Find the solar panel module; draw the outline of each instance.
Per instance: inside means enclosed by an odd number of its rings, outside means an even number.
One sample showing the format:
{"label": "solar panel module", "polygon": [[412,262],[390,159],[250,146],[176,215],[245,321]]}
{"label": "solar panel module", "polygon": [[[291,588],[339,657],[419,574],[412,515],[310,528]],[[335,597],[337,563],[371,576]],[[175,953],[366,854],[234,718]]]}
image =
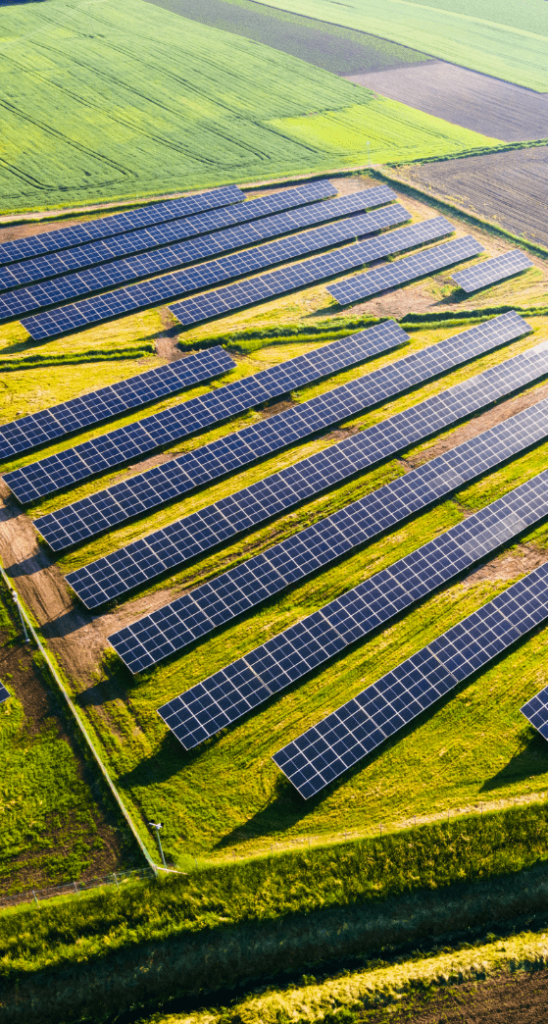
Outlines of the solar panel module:
{"label": "solar panel module", "polygon": [[[445,218],[440,217],[396,231],[390,232],[372,240],[332,251],[309,260],[240,282],[236,284],[182,301],[169,308],[184,326],[188,326],[253,304],[260,301],[265,301],[323,280],[377,259],[436,239],[453,232],[453,227]],[[396,206],[391,206],[388,210],[396,210]]]}
{"label": "solar panel module", "polygon": [[102,238],[203,211],[243,201],[246,195],[236,186],[226,186],[214,190],[166,201],[84,222],[73,226],[3,243],[0,247],[0,265],[34,257],[44,253],[56,251],[97,239]]}
{"label": "solar panel module", "polygon": [[366,273],[338,282],[326,290],[343,306],[380,293],[388,289],[402,285],[476,255],[484,251],[483,247],[471,236],[464,236],[386,265],[377,267]]}
{"label": "solar panel module", "polygon": [[332,656],[389,622],[392,618],[458,575],[548,514],[548,473],[545,472],[375,575],[219,672],[181,694],[159,709],[159,714],[187,750],[192,748],[313,669],[328,661]]}
{"label": "solar panel module", "polygon": [[[117,259],[124,256],[190,238],[245,224],[259,218],[266,218],[270,215],[336,195],[336,189],[327,181],[319,181],[262,196],[248,201],[155,225],[87,243],[54,253],[50,253],[17,263],[13,263],[0,268],[0,290],[10,289],[59,275],[65,275],[75,270]],[[379,197],[378,205],[397,199],[396,194],[385,185],[364,193],[374,201],[373,192]],[[354,209],[367,209],[367,203],[363,202]],[[362,194],[356,193],[354,199]]]}
{"label": "solar panel module", "polygon": [[[251,248],[166,275],[70,304],[26,318],[21,321],[34,340],[41,340],[169,300],[183,294],[204,289],[213,284],[250,274],[254,271],[324,249],[363,235],[371,234],[384,228],[403,223],[411,217],[398,203],[371,212],[288,236],[268,244]],[[55,286],[54,280],[43,287],[50,290]],[[160,259],[160,253],[154,253],[155,260]]]}
{"label": "solar panel module", "polygon": [[173,654],[225,622],[356,547],[377,536],[487,471],[546,436],[548,432],[548,399],[519,414],[357,501],[220,577],[148,615],[110,637],[109,641],[132,672],[139,672]]}
{"label": "solar panel module", "polygon": [[[188,559],[322,491],[490,403],[546,373],[546,350],[541,345],[423,402],[237,492],[69,574],[66,580],[86,606],[91,609],[184,563]],[[340,392],[355,400],[354,409],[345,403],[345,411],[353,412],[379,399],[379,387],[373,386],[372,379],[380,379],[382,397],[411,386],[422,376],[424,381],[436,365],[441,373],[444,356],[450,367],[463,362],[483,344],[482,352],[493,347],[494,337],[510,339],[529,330],[528,325],[513,312],[433,346],[418,355],[425,355],[422,367],[414,355],[301,406],[318,405],[321,413],[325,405],[333,418],[328,423],[324,415],[319,423],[323,427],[337,421],[341,405],[332,399]],[[250,438],[254,427],[230,436],[176,460],[187,476],[186,489],[229,470],[244,463],[256,457]],[[283,418],[300,413],[299,409],[287,411],[269,420],[269,427],[274,423],[274,441],[277,447],[303,436],[295,430],[290,435],[279,426]],[[69,531],[65,532],[65,547],[80,528],[72,508]],[[92,498],[87,507],[87,518],[94,509],[94,525],[98,527],[97,510]],[[317,421],[304,419],[310,433],[319,426]],[[246,435],[247,445],[236,446],[237,438]],[[57,520],[56,545],[61,543],[60,524]],[[105,516],[105,493],[98,496]],[[191,473],[197,462],[199,477]],[[86,510],[79,510],[85,524]],[[392,381],[392,368],[397,372]]]}
{"label": "solar panel module", "polygon": [[[289,210],[197,238],[177,245],[158,248],[131,258],[104,263],[100,266],[70,274],[28,287],[6,292],[0,296],[0,319],[10,319],[32,310],[66,302],[70,299],[133,281],[228,251],[324,222],[363,210],[367,203],[366,191]],[[389,219],[400,223],[406,219],[401,212],[403,208],[398,206],[396,213],[390,214]],[[241,210],[252,204],[243,204],[235,209]],[[379,214],[383,222],[388,214]]]}
{"label": "solar panel module", "polygon": [[[275,754],[273,760],[304,798],[309,799],[426,710],[548,618],[548,564],[544,564],[398,666]],[[539,712],[525,705],[531,718]],[[359,620],[361,610],[358,606],[354,611]]]}
{"label": "solar panel module", "polygon": [[485,261],[452,275],[452,279],[467,293],[471,293],[492,284],[500,281],[533,267],[534,263],[522,252],[518,250],[512,250],[500,256]]}
{"label": "solar panel module", "polygon": [[206,350],[121,381],[11,422],[0,427],[0,458],[5,459],[71,433],[179,391],[186,387],[226,372],[237,365],[219,345]]}
{"label": "solar panel module", "polygon": [[372,332],[362,331],[240,380],[236,380],[207,393],[120,428],[4,475],[4,479],[18,499],[25,503],[86,478],[179,439],[274,397],[361,361],[369,356],[393,347],[408,337],[393,324],[388,328]]}
{"label": "solar panel module", "polygon": [[9,692],[5,686],[1,683],[0,684],[0,704],[4,702],[11,696]]}

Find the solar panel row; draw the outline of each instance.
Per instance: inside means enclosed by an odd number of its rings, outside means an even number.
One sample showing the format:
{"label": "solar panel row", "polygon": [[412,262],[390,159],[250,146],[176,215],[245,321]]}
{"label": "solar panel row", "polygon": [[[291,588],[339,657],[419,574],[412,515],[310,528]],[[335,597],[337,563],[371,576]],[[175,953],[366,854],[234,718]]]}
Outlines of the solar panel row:
{"label": "solar panel row", "polygon": [[[335,195],[337,190],[327,181],[319,181],[263,196],[249,201],[136,230],[91,242],[55,253],[50,253],[18,263],[13,263],[0,268],[0,290],[9,289],[59,275],[63,275],[92,265],[111,261],[127,255],[234,226]],[[377,205],[397,198],[394,192],[385,185],[368,191],[387,198],[380,198]],[[355,209],[367,209],[367,203],[363,203]]]}
{"label": "solar panel row", "polygon": [[471,236],[464,236],[389,264],[375,268],[369,272],[338,282],[327,289],[332,296],[343,306],[412,281],[483,252],[483,247]]}
{"label": "solar panel row", "polygon": [[363,331],[243,379],[233,381],[217,389],[85,442],[5,475],[4,478],[18,499],[25,503],[107,469],[181,438],[302,385],[354,364],[373,354],[401,343],[400,329],[392,325],[373,334]]}
{"label": "solar panel row", "polygon": [[244,200],[246,195],[236,186],[226,186],[211,191],[154,204],[125,212],[88,221],[69,227],[10,241],[0,245],[0,265],[9,263],[81,244],[91,240],[102,238],[206,210],[220,207]]}
{"label": "solar panel row", "polygon": [[[332,251],[316,258],[201,295],[185,300],[170,307],[171,312],[186,326],[212,318],[253,304],[257,302],[271,299],[289,292],[323,280],[372,261],[439,238],[454,231],[453,227],[445,218],[439,217],[401,230],[388,233],[371,241]],[[475,255],[484,250],[468,237],[467,244],[470,251],[466,255]],[[463,252],[467,249],[464,243],[461,247]],[[395,210],[395,206],[387,209]]]}
{"label": "solar panel row", "polygon": [[[34,309],[60,304],[74,298],[149,276],[228,251],[324,222],[363,210],[366,205],[366,191],[282,212],[245,224],[223,230],[172,246],[161,248],[129,258],[103,264],[97,267],[5,293],[0,298],[0,320],[15,317]],[[403,216],[402,207],[397,207],[399,213],[394,214],[397,224],[408,218]]]}
{"label": "solar panel row", "polygon": [[10,693],[2,683],[0,683],[0,704],[4,702],[10,697]]}
{"label": "solar panel row", "polygon": [[[160,715],[186,749],[192,748],[313,669],[328,661],[331,657],[386,623],[395,616],[451,579],[548,514],[548,473],[544,473],[375,575],[224,669],[170,701],[159,710]],[[302,763],[293,750],[294,762],[288,753],[287,762],[295,772]],[[341,759],[331,754],[330,760],[335,763]]]}
{"label": "solar panel row", "polygon": [[236,365],[229,355],[219,345],[124,380],[6,424],[0,428],[0,458],[4,459],[107,419],[179,391],[183,388],[226,372]]}
{"label": "solar panel row", "polygon": [[[526,353],[425,401],[366,430],[240,491],[69,574],[67,581],[88,608],[92,608],[179,565],[232,536],[351,476],[362,469],[452,423],[543,374],[547,368],[545,349]],[[206,471],[210,479],[256,456],[249,443],[249,431],[243,431],[248,437],[243,453],[229,437],[176,460],[188,476],[187,488],[204,480]],[[375,373],[338,391],[348,390],[360,409],[375,399],[377,389],[370,383]],[[478,331],[473,327],[470,332],[449,339],[462,350],[455,354],[454,366],[465,361],[474,341],[466,336]],[[432,367],[436,348],[441,372],[442,357],[450,358],[450,349],[443,342],[427,350],[431,360],[424,365],[425,376]],[[212,466],[204,452],[221,447]],[[509,314],[521,323],[513,329],[523,333],[529,328],[516,314]],[[396,366],[402,379],[408,359],[402,359]],[[491,322],[493,338],[496,325],[502,335],[501,317]],[[484,332],[484,351],[489,350],[488,333]],[[405,390],[414,381],[408,380],[397,390]],[[332,423],[340,411],[336,404]],[[191,474],[197,462],[199,475]],[[329,400],[337,391],[321,397]],[[72,521],[72,537],[78,529]],[[357,388],[358,383],[362,385],[362,399]],[[276,436],[284,435],[278,425]]]}
{"label": "solar panel row", "polygon": [[529,722],[533,725],[544,739],[548,739],[548,687],[546,687],[538,693],[520,709]]}
{"label": "solar panel row", "polygon": [[22,323],[36,341],[133,311],[137,309],[174,298],[179,295],[205,288],[214,283],[239,277],[260,269],[364,235],[405,222],[410,216],[398,203],[394,205],[326,226],[316,228],[261,246],[255,247],[170,274],[74,303],[24,319]]}
{"label": "solar panel row", "polygon": [[502,255],[477,264],[472,267],[452,275],[453,279],[465,292],[470,293],[494,283],[505,279],[534,266],[533,262],[522,252],[518,250],[511,250]]}
{"label": "solar panel row", "polygon": [[519,414],[357,501],[205,585],[198,588],[116,633],[108,639],[130,670],[135,673],[151,666],[297,580],[380,534],[453,491],[457,487],[485,472],[548,434],[548,399]]}
{"label": "solar panel row", "polygon": [[[310,798],[451,691],[548,618],[548,564],[544,564],[401,664],[274,755],[274,761],[304,798]],[[359,621],[363,608],[359,603],[353,610]],[[339,635],[338,625],[331,630]]]}

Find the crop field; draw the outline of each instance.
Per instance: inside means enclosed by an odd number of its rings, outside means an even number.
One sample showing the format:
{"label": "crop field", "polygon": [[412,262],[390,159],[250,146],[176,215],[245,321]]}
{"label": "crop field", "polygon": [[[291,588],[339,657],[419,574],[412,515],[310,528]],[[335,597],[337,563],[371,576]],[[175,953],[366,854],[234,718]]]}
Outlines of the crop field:
{"label": "crop field", "polygon": [[295,15],[248,0],[148,0],[160,7],[204,24],[240,35],[282,51],[337,75],[347,75],[378,71],[431,61],[428,55],[387,40],[311,18]]}
{"label": "crop field", "polygon": [[[188,20],[141,0],[113,0],[107,4],[81,4],[74,0],[50,0],[46,3],[12,5],[0,9],[0,108],[2,112],[2,137],[0,141],[0,175],[1,213],[179,191],[231,181],[256,180],[367,162],[367,141],[384,125],[388,140],[377,159],[395,159],[402,143],[406,160],[463,152],[491,145],[493,140],[380,98],[322,69],[251,40]],[[337,116],[342,126],[335,144],[325,137],[322,118]],[[305,119],[313,124],[303,138],[294,122]],[[394,119],[401,133],[396,140],[390,127]]]}
{"label": "crop field", "polygon": [[426,165],[402,169],[398,173],[402,179],[504,229],[516,237],[522,237],[545,248],[548,248],[548,202],[546,188],[546,176],[548,168],[548,146],[532,148]]}
{"label": "crop field", "polygon": [[[520,704],[547,682],[543,654],[547,631],[539,632],[407,729],[306,805],[270,761],[275,750],[548,557],[548,527],[540,525],[465,578],[443,588],[383,630],[189,754],[165,730],[155,711],[164,701],[197,682],[545,468],[548,443],[535,448],[285,592],[154,669],[132,678],[109,649],[106,638],[120,627],[325,516],[546,395],[546,379],[479,416],[360,475],[231,542],[91,616],[71,597],[61,575],[305,456],[475,374],[548,337],[545,261],[535,256],[535,266],[524,275],[467,298],[451,283],[449,270],[342,312],[321,285],[187,332],[175,327],[165,310],[153,310],[42,345],[33,344],[18,323],[0,329],[4,344],[0,355],[7,369],[1,416],[4,421],[159,363],[154,348],[169,358],[176,354],[175,337],[186,350],[217,342],[225,343],[238,364],[221,382],[247,376],[387,316],[405,317],[406,313],[420,314],[405,351],[381,356],[308,387],[263,411],[252,411],[169,448],[139,464],[87,482],[37,503],[24,515],[2,490],[9,515],[2,537],[2,559],[29,567],[17,582],[58,659],[86,717],[91,734],[152,854],[144,822],[161,819],[166,856],[180,869],[348,837],[368,836],[476,808],[500,808],[533,800],[548,789],[548,753],[519,713]],[[30,520],[102,487],[255,421],[293,402],[301,402],[460,331],[498,309],[525,309],[535,333],[320,435],[263,460],[54,559],[37,539]],[[473,233],[493,256],[511,246],[479,228]],[[403,198],[414,218],[433,215],[427,202]],[[368,182],[364,176],[340,179],[346,191]],[[182,400],[220,385],[216,382],[186,390]],[[78,441],[108,431],[109,425],[78,434]],[[35,460],[29,454],[5,466],[6,470]],[[47,446],[45,454],[65,449],[72,441]],[[158,409],[182,401],[179,395],[156,404]],[[116,423],[137,421],[141,414],[134,411]],[[458,236],[469,229],[453,217]]]}
{"label": "crop field", "polygon": [[86,880],[133,864],[126,832],[103,793],[95,768],[81,756],[74,733],[61,705],[61,699],[52,690],[46,669],[24,643],[14,608],[4,585],[0,583],[0,672],[2,680],[16,695],[0,706],[0,748],[2,752],[2,777],[0,787],[0,897],[22,890],[36,889],[71,881]]}
{"label": "crop field", "polygon": [[508,142],[545,139],[548,131],[548,96],[459,67],[440,61],[433,61],[417,66],[409,65],[395,69],[348,76],[350,80],[382,95],[471,130],[501,138]]}
{"label": "crop field", "polygon": [[548,34],[548,11],[544,0],[530,0],[525,4],[516,5],[512,0],[500,0],[496,6],[496,20],[493,20],[493,4],[488,0],[430,0],[426,3],[414,3],[407,0],[349,0],[343,5],[335,0],[262,0],[266,5],[372,34],[418,50],[447,61],[542,93],[548,91],[548,74],[545,57]]}

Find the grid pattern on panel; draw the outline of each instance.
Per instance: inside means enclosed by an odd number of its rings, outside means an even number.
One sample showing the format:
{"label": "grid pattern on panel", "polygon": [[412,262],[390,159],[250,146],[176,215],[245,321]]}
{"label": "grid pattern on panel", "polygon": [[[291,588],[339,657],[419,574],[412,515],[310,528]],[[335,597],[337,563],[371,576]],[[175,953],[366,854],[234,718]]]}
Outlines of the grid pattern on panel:
{"label": "grid pattern on panel", "polygon": [[251,248],[166,275],[64,306],[58,309],[25,318],[22,323],[36,341],[123,314],[225,281],[341,243],[409,220],[409,214],[398,204],[387,207],[331,224],[295,234],[268,244]]}
{"label": "grid pattern on panel", "polygon": [[[333,251],[312,259],[214,291],[181,302],[169,307],[182,324],[186,326],[209,319],[258,302],[271,299],[296,289],[304,287],[385,256],[431,241],[453,232],[453,227],[445,218],[440,217],[389,233],[375,239]],[[397,210],[397,205],[387,208],[387,212]]]}
{"label": "grid pattern on panel", "polygon": [[213,190],[160,203],[78,224],[71,227],[11,241],[0,245],[0,265],[35,257],[48,252],[53,252],[90,241],[177,218],[239,202],[245,199],[244,193],[236,186],[227,186]]}
{"label": "grid pattern on panel", "polygon": [[138,672],[172,654],[230,619],[343,554],[389,529],[486,471],[548,434],[548,399],[531,409],[527,410],[344,508],[247,562],[114,634],[109,640],[132,672]]}
{"label": "grid pattern on panel", "polygon": [[372,353],[394,345],[393,334],[389,332],[370,342],[367,332],[360,332],[243,379],[234,381],[200,396],[93,439],[5,475],[5,480],[20,501],[28,502],[152,450],[159,446],[171,443],[193,432],[219,422],[237,413],[367,358]]}
{"label": "grid pattern on panel", "polygon": [[538,732],[542,735],[544,739],[548,739],[548,686],[538,693],[520,709],[522,713]]}
{"label": "grid pattern on panel", "polygon": [[[336,195],[336,190],[329,182],[321,181],[298,187],[189,217],[175,220],[84,244],[0,268],[0,290],[10,289],[119,258],[130,254],[217,231],[222,228],[232,228],[260,218],[270,219],[268,215]],[[372,202],[365,201],[350,209],[365,209],[397,198],[392,190],[384,186],[369,190],[367,197]],[[264,236],[251,236],[251,241]]]}
{"label": "grid pattern on panel", "polygon": [[329,292],[342,306],[366,298],[391,288],[407,283],[476,255],[484,251],[484,247],[471,236],[464,236],[389,264],[377,267],[364,274],[336,283],[328,288]]}
{"label": "grid pattern on panel", "polygon": [[0,684],[0,704],[6,701],[10,696],[10,694],[6,687],[1,683]]}
{"label": "grid pattern on panel", "polygon": [[[543,349],[526,353],[425,401],[370,428],[234,494],[71,573],[66,579],[85,605],[91,609],[179,565],[232,536],[345,479],[364,468],[450,424],[545,373],[547,353]],[[453,366],[469,358],[528,331],[528,325],[516,314],[511,312],[426,350],[422,368],[413,355],[409,378],[404,374],[410,360],[403,358],[394,368],[402,375],[392,380],[381,370],[382,385],[402,390],[416,381],[417,369],[431,375],[433,364],[441,371],[444,356]],[[187,474],[187,489],[256,458],[251,427],[237,435],[219,440],[199,451],[177,458],[178,468]],[[280,425],[289,414],[304,412],[304,428],[317,430],[317,420],[306,416],[306,407],[316,403],[323,427],[336,423],[342,409],[335,396],[343,394],[345,413],[358,411],[379,398],[373,374],[270,419],[277,448],[285,442],[285,432]],[[72,522],[72,538],[79,527]],[[162,492],[155,475],[157,492]],[[299,436],[294,428],[291,439]],[[59,544],[59,532],[54,539]]]}
{"label": "grid pattern on panel", "polygon": [[[159,710],[160,715],[186,749],[190,749],[209,736],[241,717],[246,711],[329,659],[334,654],[388,622],[391,618],[471,566],[477,561],[548,514],[548,473],[544,473],[372,577],[245,656],[169,702]],[[255,703],[245,705],[251,695]]]}
{"label": "grid pattern on panel", "polygon": [[533,267],[534,263],[522,252],[518,250],[512,250],[501,255],[483,262],[452,275],[453,280],[466,292],[470,293],[509,277],[522,271]]}
{"label": "grid pattern on panel", "polygon": [[[235,249],[340,217],[347,216],[364,209],[366,192],[350,195],[309,205],[263,218],[250,224],[244,224],[175,245],[155,249],[131,258],[118,260],[31,286],[4,293],[0,298],[0,318],[12,318],[34,309],[62,303],[74,298],[150,276]],[[394,214],[370,215],[369,227],[389,217],[390,222],[400,223],[409,218],[403,215],[402,207],[396,204]],[[216,272],[234,270],[234,260],[232,264],[216,268]],[[208,263],[203,271],[208,279],[212,271]],[[191,274],[187,285],[195,279]],[[368,225],[360,224],[362,229]]]}
{"label": "grid pattern on panel", "polygon": [[218,345],[210,349],[173,362],[78,397],[0,427],[0,458],[5,459],[80,429],[177,392],[183,388],[233,369],[236,365],[229,355]]}
{"label": "grid pattern on panel", "polygon": [[548,618],[548,564],[544,564],[384,676],[275,754],[274,761],[305,799],[313,796],[448,693]]}

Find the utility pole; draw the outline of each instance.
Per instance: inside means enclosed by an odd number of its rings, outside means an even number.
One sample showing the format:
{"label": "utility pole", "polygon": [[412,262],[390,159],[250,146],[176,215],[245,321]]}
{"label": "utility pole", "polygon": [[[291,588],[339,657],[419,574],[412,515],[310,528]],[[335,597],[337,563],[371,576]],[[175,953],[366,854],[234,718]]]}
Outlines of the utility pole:
{"label": "utility pole", "polygon": [[156,832],[157,840],[159,848],[162,861],[164,867],[167,868],[167,866],[162,846],[160,835],[160,831],[163,827],[162,823],[157,823],[149,822],[149,826]]}

